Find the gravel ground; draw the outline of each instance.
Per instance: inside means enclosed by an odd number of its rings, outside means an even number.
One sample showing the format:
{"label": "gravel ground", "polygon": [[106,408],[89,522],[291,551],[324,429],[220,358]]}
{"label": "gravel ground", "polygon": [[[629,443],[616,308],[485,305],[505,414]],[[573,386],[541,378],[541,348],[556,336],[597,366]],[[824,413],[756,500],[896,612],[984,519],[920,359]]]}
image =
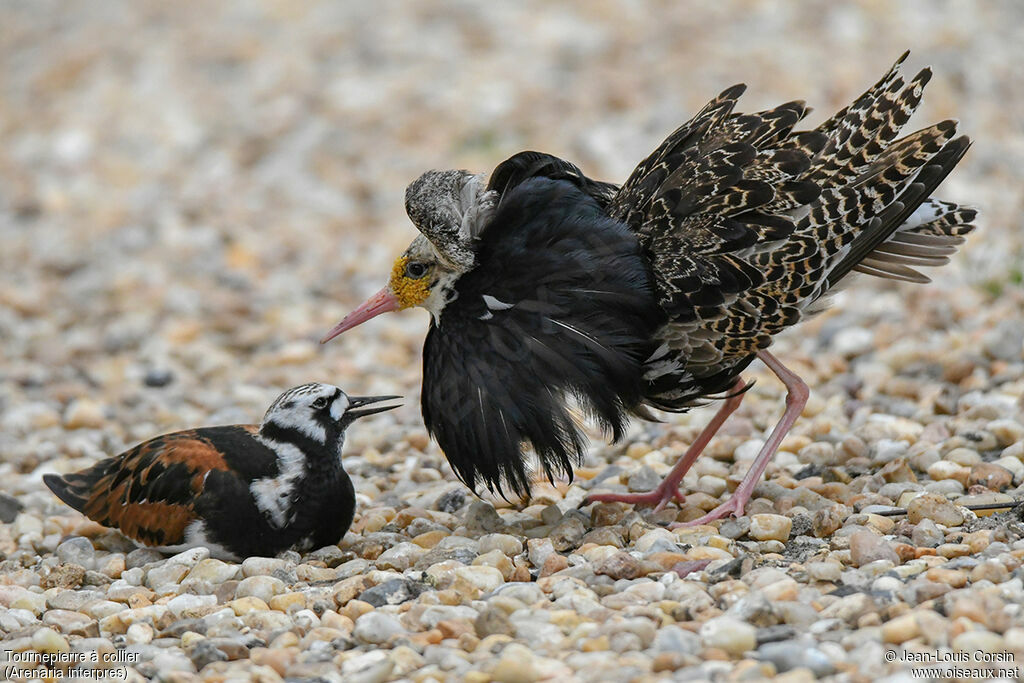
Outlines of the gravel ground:
{"label": "gravel ground", "polygon": [[[944,674],[970,678],[991,665],[1011,678],[1024,664],[1024,524],[1013,512],[979,518],[961,505],[1024,498],[1022,224],[1024,7],[1017,2],[703,3],[512,3],[56,2],[35,0],[0,4],[0,479],[0,648],[12,653],[107,653],[113,661],[85,664],[86,670],[136,680],[520,681],[721,680],[912,680],[912,663],[961,668]],[[698,432],[714,407],[633,428],[623,445],[596,445],[575,483],[538,484],[536,498],[518,505],[474,498],[456,480],[417,415],[419,352],[427,321],[425,312],[385,316],[321,349],[315,341],[338,317],[378,287],[413,233],[401,207],[404,184],[429,167],[488,169],[520,148],[536,148],[576,160],[589,174],[619,180],[669,131],[725,86],[745,80],[748,111],[802,96],[815,106],[814,124],[862,92],[908,47],[913,67],[933,64],[936,73],[915,124],[956,116],[977,142],[941,194],[982,208],[978,232],[928,288],[860,281],[826,314],[784,335],[774,348],[812,387],[812,399],[741,519],[671,533],[659,524],[697,517],[727,495],[783,408],[783,388],[756,364],[752,393],[686,479],[687,504],[658,514],[614,504],[577,508],[590,488],[646,490]],[[403,393],[408,405],[352,427],[345,462],[359,494],[356,522],[340,547],[225,564],[198,550],[167,559],[69,511],[41,485],[41,474],[75,470],[156,434],[186,427],[254,421],[282,388],[313,380],[335,382],[354,394]],[[882,516],[891,506],[909,507],[908,516]]]}

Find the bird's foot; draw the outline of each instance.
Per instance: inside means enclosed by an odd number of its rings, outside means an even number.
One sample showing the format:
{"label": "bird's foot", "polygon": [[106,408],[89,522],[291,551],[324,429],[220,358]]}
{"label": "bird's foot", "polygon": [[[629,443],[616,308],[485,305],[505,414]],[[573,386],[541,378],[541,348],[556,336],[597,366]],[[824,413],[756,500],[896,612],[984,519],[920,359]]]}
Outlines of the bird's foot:
{"label": "bird's foot", "polygon": [[715,508],[703,516],[696,519],[685,522],[679,522],[669,525],[670,529],[684,528],[708,524],[712,522],[732,515],[738,517],[743,515],[745,505],[749,498],[749,495],[744,497],[736,492],[729,500]]}
{"label": "bird's foot", "polygon": [[637,505],[655,506],[655,511],[660,511],[670,502],[674,500],[681,504],[685,499],[685,494],[679,489],[678,484],[667,479],[656,488],[646,493],[602,493],[589,495],[585,504],[596,502],[619,502]]}

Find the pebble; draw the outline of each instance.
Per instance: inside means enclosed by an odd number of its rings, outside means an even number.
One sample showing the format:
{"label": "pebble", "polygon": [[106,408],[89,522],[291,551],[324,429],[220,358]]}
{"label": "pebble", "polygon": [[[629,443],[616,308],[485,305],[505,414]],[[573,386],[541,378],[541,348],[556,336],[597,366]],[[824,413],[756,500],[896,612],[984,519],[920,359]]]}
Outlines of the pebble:
{"label": "pebble", "polygon": [[102,406],[96,401],[84,398],[74,400],[69,403],[64,413],[63,424],[65,428],[70,430],[90,428],[99,428],[104,426],[106,420],[104,415]]}
{"label": "pebble", "polygon": [[815,536],[819,538],[827,537],[832,535],[842,526],[844,519],[841,511],[834,507],[819,510],[814,513],[812,517],[812,530]]}
{"label": "pebble", "polygon": [[20,512],[24,509],[24,505],[17,499],[5,493],[0,493],[0,522],[7,524],[14,522]]}
{"label": "pebble", "polygon": [[710,619],[702,624],[699,630],[699,634],[706,648],[717,648],[733,656],[739,656],[755,648],[756,644],[756,628],[748,623],[732,618],[723,616]]}
{"label": "pebble", "polygon": [[285,572],[294,568],[294,563],[278,558],[251,557],[245,559],[241,565],[241,573],[242,577],[247,578],[255,576],[271,576],[278,572]]}
{"label": "pebble", "polygon": [[932,479],[937,481],[944,480],[954,480],[962,484],[966,485],[971,472],[970,468],[958,464],[947,460],[942,460],[935,463],[928,468],[928,476]]}
{"label": "pebble", "polygon": [[406,632],[398,619],[392,615],[374,611],[365,614],[356,619],[353,634],[358,640],[375,645],[380,645]]}
{"label": "pebble", "polygon": [[871,531],[856,531],[850,537],[850,553],[852,564],[857,567],[862,567],[870,563],[881,560],[890,562],[895,565],[900,563],[899,557],[893,548],[881,537]]}
{"label": "pebble", "polygon": [[564,519],[557,524],[550,532],[548,538],[551,540],[553,549],[559,552],[564,552],[572,550],[579,546],[581,540],[586,532],[586,528],[583,522],[579,517],[567,515]]}
{"label": "pebble", "polygon": [[1012,471],[995,463],[981,463],[972,467],[968,479],[968,485],[979,485],[994,491],[1001,491],[1008,487],[1013,483],[1014,475]]}
{"label": "pebble", "polygon": [[806,565],[807,572],[814,579],[820,581],[838,582],[840,579],[843,566],[837,562],[811,562]]}
{"label": "pebble", "polygon": [[58,653],[69,652],[71,648],[66,638],[59,634],[51,628],[45,627],[34,631],[31,637],[31,648],[39,652],[46,653]]}
{"label": "pebble", "polygon": [[508,616],[505,611],[497,608],[488,608],[481,611],[474,623],[474,628],[478,637],[483,638],[496,634],[512,636],[515,631]]}
{"label": "pebble", "polygon": [[949,527],[959,526],[964,520],[963,514],[958,510],[956,506],[947,499],[939,495],[929,493],[925,493],[913,499],[907,507],[907,518],[910,523],[916,524],[925,519],[929,519],[936,523]]}
{"label": "pebble", "polygon": [[793,641],[768,642],[758,647],[753,656],[759,660],[771,662],[778,673],[784,673],[796,670],[807,670],[815,677],[829,676],[835,672],[836,666],[827,654],[820,649],[810,646],[807,642]]}
{"label": "pebble", "polygon": [[912,533],[912,539],[914,544],[919,547],[934,547],[940,544],[944,540],[945,536],[943,532],[939,530],[935,523],[930,519],[925,518],[917,523]]}
{"label": "pebble", "polygon": [[532,683],[540,679],[540,674],[537,667],[536,658],[532,651],[524,646],[517,643],[512,643],[502,651],[501,655],[490,672],[491,679],[499,683]]}
{"label": "pebble", "polygon": [[480,537],[478,541],[478,548],[480,553],[483,554],[494,550],[498,550],[507,556],[511,557],[520,554],[523,550],[523,544],[521,540],[515,536],[507,534],[487,534]]}
{"label": "pebble", "polygon": [[358,599],[375,607],[386,605],[395,605],[404,603],[414,599],[429,589],[422,583],[403,578],[394,578],[369,588],[358,595]]}
{"label": "pebble", "polygon": [[782,515],[768,514],[755,514],[750,517],[750,523],[749,536],[756,540],[763,541],[767,540],[788,541],[793,521],[788,517]]}
{"label": "pebble", "polygon": [[549,539],[545,538],[530,539],[527,543],[527,551],[530,563],[535,567],[542,567],[546,559],[555,552],[553,545]]}
{"label": "pebble", "polygon": [[613,579],[632,579],[642,574],[642,570],[640,562],[627,552],[620,551],[615,553],[603,562],[595,569],[595,573],[606,575]]}
{"label": "pebble", "polygon": [[170,585],[177,585],[189,573],[189,567],[181,564],[172,564],[168,562],[152,568],[146,572],[145,585],[150,588],[155,590],[159,589],[161,590]]}
{"label": "pebble", "polygon": [[94,630],[96,631],[94,635],[98,635],[98,629],[95,619],[76,611],[56,609],[50,609],[43,615],[42,620],[44,624],[55,627],[61,634],[83,636]]}
{"label": "pebble", "polygon": [[189,571],[185,578],[186,582],[192,580],[207,581],[213,584],[221,584],[227,581],[238,578],[241,572],[238,565],[230,564],[217,559],[208,558],[200,561]]}
{"label": "pebble", "polygon": [[69,539],[57,546],[55,553],[61,562],[73,564],[90,569],[95,567],[95,551],[93,547],[92,542],[85,538],[78,537]]}
{"label": "pebble", "polygon": [[501,586],[505,582],[501,571],[493,567],[485,566],[470,566],[455,569],[451,589],[462,595],[474,598],[484,593],[490,592]]}
{"label": "pebble", "polygon": [[962,652],[976,653],[980,652],[989,653],[1003,652],[1005,647],[1003,638],[999,635],[986,630],[970,630],[962,633],[953,638],[951,644],[953,649]]}
{"label": "pebble", "polygon": [[1018,458],[1010,456],[1003,456],[991,463],[995,466],[1002,467],[1011,473],[1012,477],[1012,483],[1019,486],[1024,480],[1024,462]]}
{"label": "pebble", "polygon": [[881,628],[881,635],[884,643],[900,644],[918,637],[921,632],[920,622],[917,614],[911,612],[897,617],[883,624]]}
{"label": "pebble", "polygon": [[264,602],[267,602],[276,595],[283,593],[286,589],[284,582],[273,577],[262,575],[254,575],[246,578],[239,582],[235,592],[236,597],[240,598],[249,597],[254,597],[258,598]]}

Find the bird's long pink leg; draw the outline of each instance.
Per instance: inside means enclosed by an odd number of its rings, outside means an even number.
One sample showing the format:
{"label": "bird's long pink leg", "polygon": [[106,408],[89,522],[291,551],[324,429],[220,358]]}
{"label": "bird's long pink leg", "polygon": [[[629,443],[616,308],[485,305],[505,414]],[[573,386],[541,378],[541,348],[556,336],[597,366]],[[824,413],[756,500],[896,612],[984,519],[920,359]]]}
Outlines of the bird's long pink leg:
{"label": "bird's long pink leg", "polygon": [[766,351],[760,351],[758,356],[776,375],[787,387],[786,407],[785,412],[732,496],[724,503],[700,518],[688,522],[671,525],[674,528],[706,524],[731,514],[742,516],[744,509],[767,466],[804,408],[809,396],[809,390],[806,384],[794,373],[781,364],[773,355]]}
{"label": "bird's long pink leg", "polygon": [[660,510],[673,499],[683,502],[685,496],[679,489],[680,482],[726,419],[738,408],[743,399],[746,386],[743,380],[738,380],[731,390],[731,394],[722,405],[715,415],[683,455],[658,487],[646,493],[627,494],[611,493],[590,495],[586,502],[622,502],[634,504],[656,505],[656,510]]}

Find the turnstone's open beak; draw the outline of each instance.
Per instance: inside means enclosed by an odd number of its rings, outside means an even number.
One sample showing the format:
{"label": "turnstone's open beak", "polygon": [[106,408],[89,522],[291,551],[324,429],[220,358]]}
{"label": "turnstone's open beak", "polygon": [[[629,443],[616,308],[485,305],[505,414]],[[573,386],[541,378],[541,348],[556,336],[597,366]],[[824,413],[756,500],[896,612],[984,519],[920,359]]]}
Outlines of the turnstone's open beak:
{"label": "turnstone's open beak", "polygon": [[357,308],[346,316],[321,339],[321,344],[325,343],[338,336],[348,330],[355,327],[372,318],[384,313],[397,310],[401,307],[399,301],[391,291],[389,287],[385,287],[372,296]]}
{"label": "turnstone's open beak", "polygon": [[359,409],[358,408],[380,402],[398,399],[403,397],[395,395],[389,395],[387,396],[355,397],[352,396],[348,397],[349,403],[343,418],[350,421],[370,415],[376,414],[399,407],[401,404]]}

